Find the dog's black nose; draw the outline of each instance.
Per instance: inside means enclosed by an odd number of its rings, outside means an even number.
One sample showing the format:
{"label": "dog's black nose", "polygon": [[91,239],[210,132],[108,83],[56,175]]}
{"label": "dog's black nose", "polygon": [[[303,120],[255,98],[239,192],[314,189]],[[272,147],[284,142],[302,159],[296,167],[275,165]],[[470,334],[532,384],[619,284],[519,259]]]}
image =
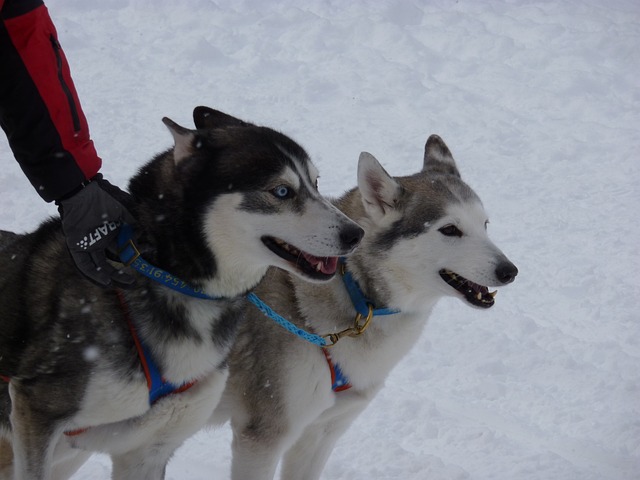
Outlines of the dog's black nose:
{"label": "dog's black nose", "polygon": [[495,273],[499,281],[505,284],[513,282],[518,273],[517,267],[509,261],[505,261],[500,263],[497,267]]}
{"label": "dog's black nose", "polygon": [[360,227],[356,225],[345,227],[340,231],[340,239],[344,246],[351,249],[357,246],[360,242],[364,235],[364,230]]}

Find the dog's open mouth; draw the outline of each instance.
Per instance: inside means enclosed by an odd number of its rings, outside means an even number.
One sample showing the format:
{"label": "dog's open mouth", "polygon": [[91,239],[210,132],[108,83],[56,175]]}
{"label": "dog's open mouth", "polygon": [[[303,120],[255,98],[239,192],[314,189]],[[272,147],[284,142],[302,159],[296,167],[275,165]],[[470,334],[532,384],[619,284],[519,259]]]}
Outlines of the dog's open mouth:
{"label": "dog's open mouth", "polygon": [[442,269],[439,273],[443,280],[462,294],[469,303],[475,306],[483,308],[489,308],[493,306],[495,302],[494,298],[498,291],[489,292],[487,287],[475,283],[447,269]]}
{"label": "dog's open mouth", "polygon": [[275,254],[293,264],[300,272],[313,279],[320,280],[329,280],[334,276],[337,270],[338,257],[317,257],[303,251],[289,244],[278,238],[266,236],[262,238],[263,243]]}

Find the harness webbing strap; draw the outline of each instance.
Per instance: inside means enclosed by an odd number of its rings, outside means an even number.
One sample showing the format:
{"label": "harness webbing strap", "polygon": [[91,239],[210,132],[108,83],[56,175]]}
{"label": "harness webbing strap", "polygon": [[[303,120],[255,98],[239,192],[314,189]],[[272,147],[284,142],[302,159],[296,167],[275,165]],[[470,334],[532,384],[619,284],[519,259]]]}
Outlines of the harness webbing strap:
{"label": "harness webbing strap", "polygon": [[161,398],[170,394],[183,392],[195,384],[196,381],[187,382],[179,386],[176,385],[163,379],[159,369],[157,365],[154,361],[148,347],[142,342],[137,334],[135,327],[131,319],[130,312],[121,290],[116,290],[118,298],[137,350],[138,354],[146,379],[149,392],[149,404],[151,405]]}
{"label": "harness webbing strap", "polygon": [[[144,372],[149,392],[149,404],[152,405],[161,398],[173,394],[182,393],[197,383],[197,379],[178,386],[164,380],[161,375],[159,369],[154,361],[148,348],[140,339],[131,320],[130,312],[123,294],[121,290],[116,289],[116,293],[126,321],[136,348],[140,362]],[[85,427],[77,429],[63,432],[65,436],[74,436],[81,435],[87,431],[92,427]]]}
{"label": "harness webbing strap", "polygon": [[348,379],[344,374],[338,365],[333,362],[330,352],[325,348],[321,348],[326,358],[331,375],[332,390],[335,392],[340,392],[348,389],[352,387]]}

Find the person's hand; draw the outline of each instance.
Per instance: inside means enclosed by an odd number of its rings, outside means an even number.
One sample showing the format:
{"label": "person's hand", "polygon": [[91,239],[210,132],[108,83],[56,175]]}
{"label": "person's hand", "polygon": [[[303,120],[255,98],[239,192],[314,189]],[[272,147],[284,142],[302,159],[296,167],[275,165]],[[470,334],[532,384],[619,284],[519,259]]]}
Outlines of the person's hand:
{"label": "person's hand", "polygon": [[117,249],[116,241],[120,225],[124,223],[131,224],[135,222],[134,218],[114,195],[121,197],[128,195],[99,176],[75,194],[57,202],[68,249],[79,271],[86,277],[95,283],[104,287],[113,285],[124,287],[130,286],[134,281],[133,277],[109,264],[107,260],[107,250],[116,253]]}

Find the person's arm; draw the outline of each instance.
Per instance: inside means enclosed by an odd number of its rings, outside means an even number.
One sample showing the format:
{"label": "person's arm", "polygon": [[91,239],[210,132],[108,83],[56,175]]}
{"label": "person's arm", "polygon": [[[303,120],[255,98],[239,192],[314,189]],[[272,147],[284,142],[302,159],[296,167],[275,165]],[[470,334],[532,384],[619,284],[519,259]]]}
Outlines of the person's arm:
{"label": "person's arm", "polygon": [[0,125],[5,132],[14,155],[25,174],[41,197],[48,202],[55,201],[58,206],[69,251],[80,272],[95,283],[104,286],[114,283],[125,287],[133,282],[133,278],[117,270],[106,261],[106,252],[113,244],[121,223],[133,223],[133,218],[122,204],[114,196],[115,191],[124,194],[104,180],[99,173],[101,161],[90,138],[88,126],[75,89],[65,55],[59,44],[56,31],[42,0],[0,0]]}
{"label": "person's arm", "polygon": [[2,63],[0,79],[0,124],[7,135],[11,149],[25,174],[41,197],[48,202],[57,200],[74,191],[98,173],[101,163],[89,135],[89,129],[74,86],[66,58],[59,44],[56,31],[42,0],[5,0],[1,13],[2,19],[0,26],[0,58]]}

